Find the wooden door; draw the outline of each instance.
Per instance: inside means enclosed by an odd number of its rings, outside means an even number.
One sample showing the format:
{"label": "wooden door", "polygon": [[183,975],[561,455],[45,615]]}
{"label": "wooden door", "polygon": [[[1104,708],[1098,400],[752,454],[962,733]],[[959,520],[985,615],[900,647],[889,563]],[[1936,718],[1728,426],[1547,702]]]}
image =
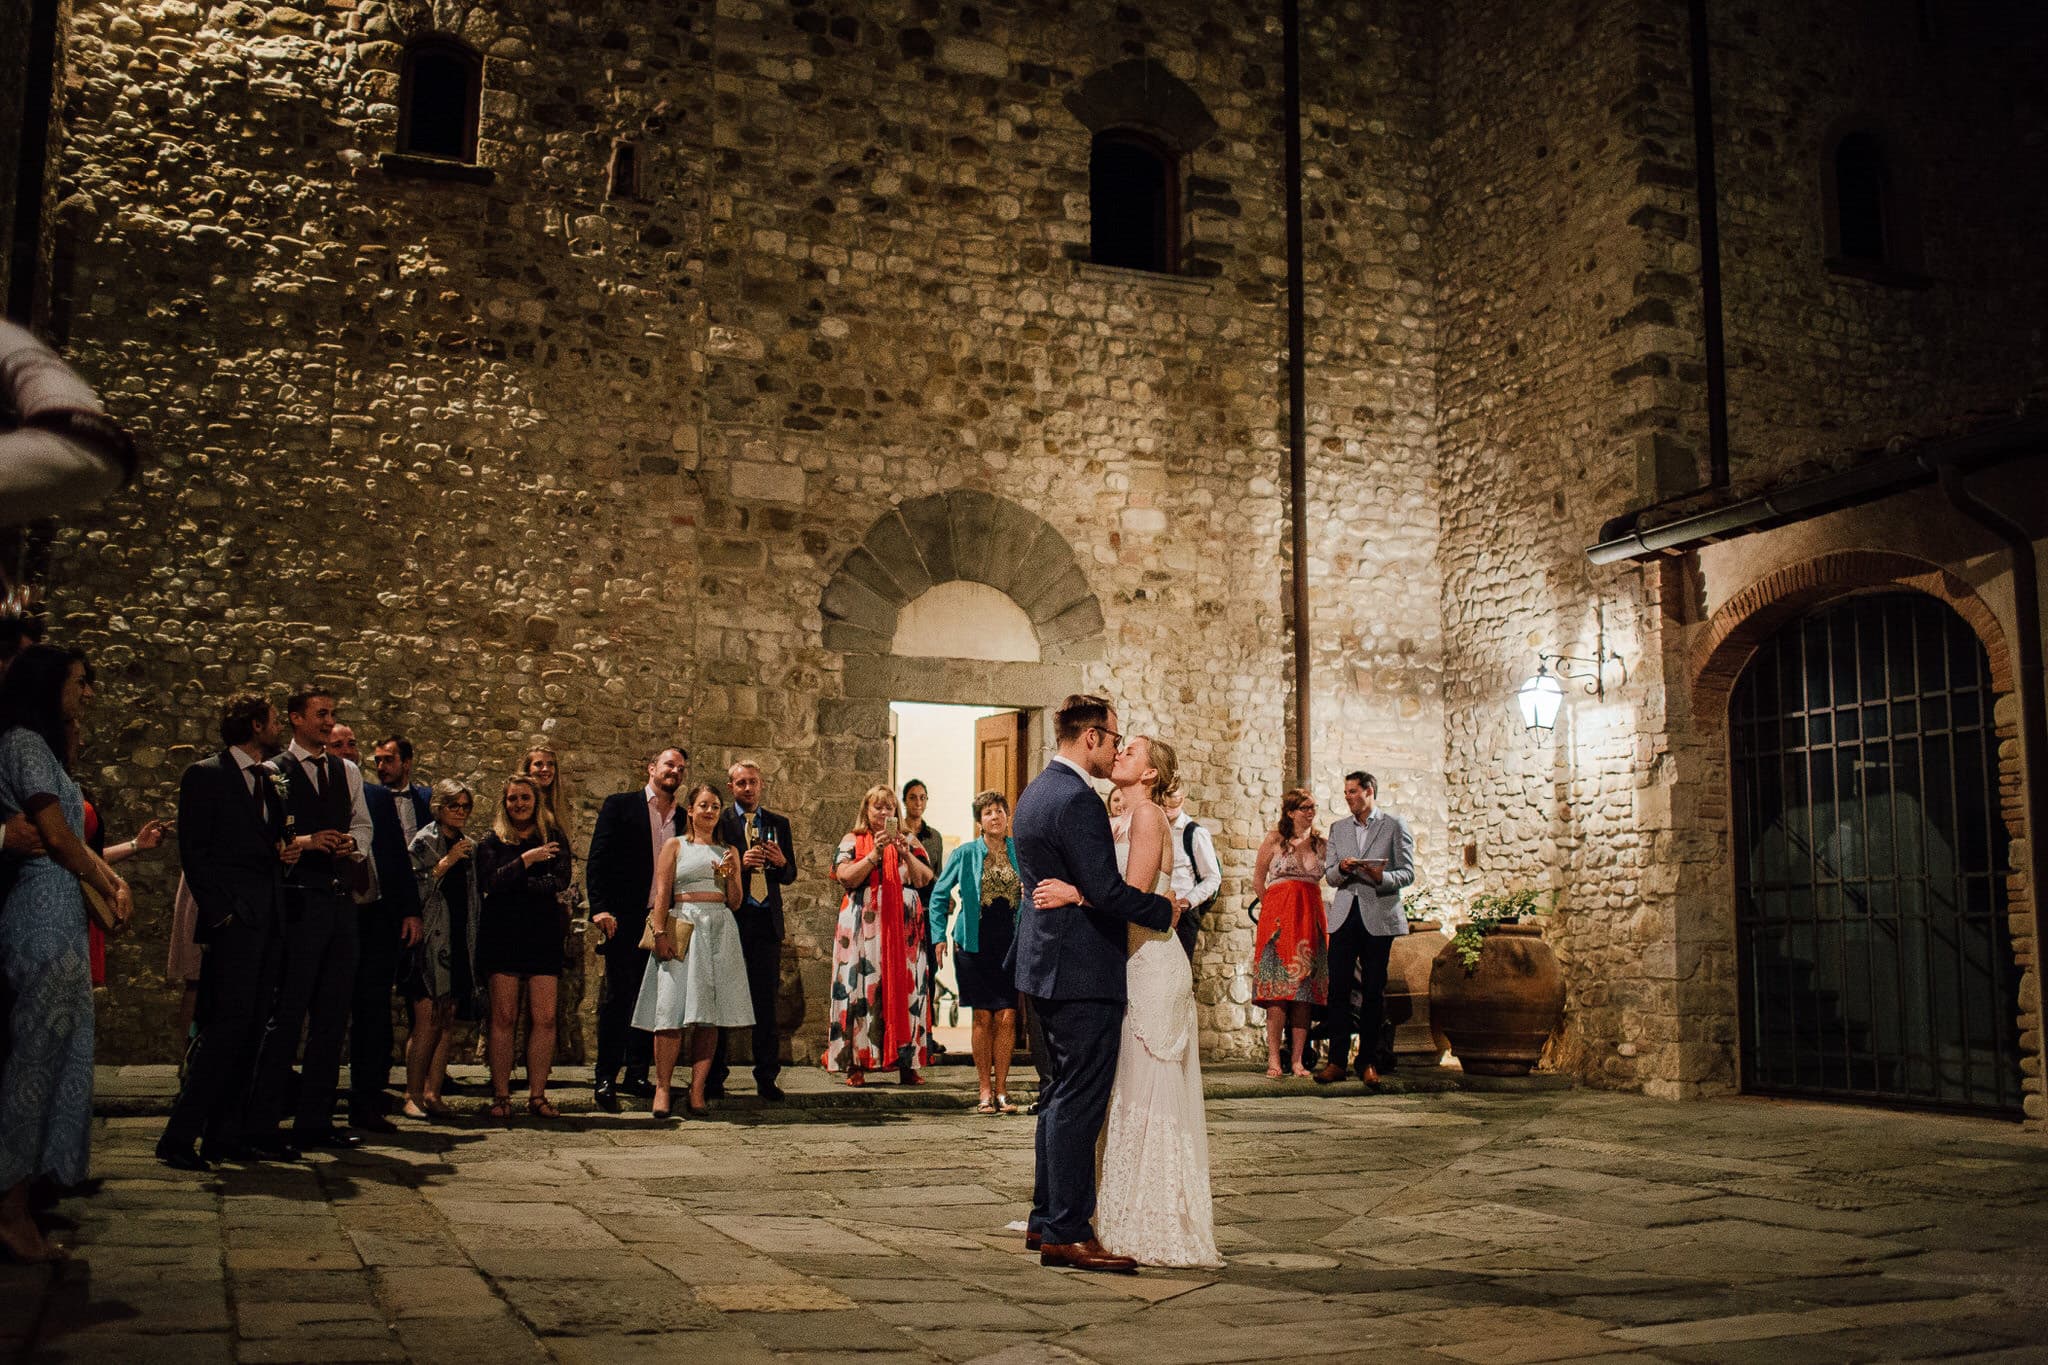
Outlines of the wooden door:
{"label": "wooden door", "polygon": [[1024,772],[1026,715],[1021,711],[1007,711],[978,719],[976,725],[976,792],[993,790],[1002,794],[1013,811],[1025,784]]}

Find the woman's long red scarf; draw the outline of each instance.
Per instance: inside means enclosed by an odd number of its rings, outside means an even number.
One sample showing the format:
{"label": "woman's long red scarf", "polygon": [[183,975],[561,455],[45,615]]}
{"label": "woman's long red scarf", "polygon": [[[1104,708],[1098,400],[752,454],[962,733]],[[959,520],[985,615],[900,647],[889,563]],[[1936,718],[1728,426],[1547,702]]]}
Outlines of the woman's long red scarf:
{"label": "woman's long red scarf", "polygon": [[[884,1066],[896,1065],[906,1049],[914,1045],[909,1008],[911,978],[904,908],[904,892],[899,850],[892,844],[887,847],[869,880],[867,902],[876,918],[880,948],[881,998],[878,1003],[883,1019],[882,1056]],[[873,851],[876,840],[870,831],[860,831],[855,836],[855,858],[865,858]]]}

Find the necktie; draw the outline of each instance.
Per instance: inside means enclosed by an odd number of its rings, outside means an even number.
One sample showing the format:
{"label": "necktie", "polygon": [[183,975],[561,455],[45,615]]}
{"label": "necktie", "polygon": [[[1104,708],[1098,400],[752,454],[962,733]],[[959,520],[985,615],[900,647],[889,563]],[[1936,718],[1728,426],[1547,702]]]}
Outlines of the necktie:
{"label": "necktie", "polygon": [[316,796],[324,796],[324,757],[317,755],[309,755],[304,761],[312,777],[313,787]]}

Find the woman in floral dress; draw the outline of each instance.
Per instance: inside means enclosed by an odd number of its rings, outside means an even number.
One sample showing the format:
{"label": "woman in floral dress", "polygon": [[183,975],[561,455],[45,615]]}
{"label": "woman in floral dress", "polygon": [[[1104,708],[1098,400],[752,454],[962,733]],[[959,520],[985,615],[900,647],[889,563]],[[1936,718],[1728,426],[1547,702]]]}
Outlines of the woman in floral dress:
{"label": "woman in floral dress", "polygon": [[922,1084],[918,1069],[928,1061],[929,1040],[927,1002],[930,983],[924,946],[925,915],[918,891],[930,885],[936,875],[923,848],[896,828],[897,799],[888,786],[875,786],[866,793],[855,828],[839,843],[833,873],[846,892],[835,931],[830,1036],[822,1064],[828,1071],[845,1073],[847,1085],[864,1085],[867,1070],[895,1067],[903,1084]]}

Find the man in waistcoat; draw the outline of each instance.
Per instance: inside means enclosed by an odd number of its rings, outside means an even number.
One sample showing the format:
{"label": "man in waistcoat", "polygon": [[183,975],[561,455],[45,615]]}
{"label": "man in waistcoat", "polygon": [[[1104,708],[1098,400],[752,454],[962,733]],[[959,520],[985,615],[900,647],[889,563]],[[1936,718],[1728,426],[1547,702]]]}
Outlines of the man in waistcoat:
{"label": "man in waistcoat", "polygon": [[[766,1102],[780,1101],[784,1094],[777,1082],[780,1068],[777,1011],[784,934],[783,889],[796,879],[791,821],[762,806],[763,778],[758,763],[743,758],[728,769],[733,801],[720,815],[716,837],[724,846],[742,850],[742,903],[736,914],[755,1022],[752,1031],[752,1068],[758,1095]],[[706,1095],[721,1094],[729,1071],[726,1044],[728,1030],[720,1030]]]}
{"label": "man in waistcoat", "polygon": [[[292,844],[300,854],[285,880],[282,981],[259,1056],[251,1122],[259,1143],[272,1148],[295,1146],[354,1147],[361,1140],[332,1121],[341,1054],[348,1025],[358,953],[358,919],[354,896],[369,886],[368,854],[374,837],[359,769],[325,750],[334,722],[335,698],[318,686],[301,686],[286,702],[292,741],[270,764],[283,786]],[[291,1093],[291,1064],[304,1035],[304,1052],[295,1102]],[[289,1112],[294,1122],[289,1140],[276,1130]]]}

